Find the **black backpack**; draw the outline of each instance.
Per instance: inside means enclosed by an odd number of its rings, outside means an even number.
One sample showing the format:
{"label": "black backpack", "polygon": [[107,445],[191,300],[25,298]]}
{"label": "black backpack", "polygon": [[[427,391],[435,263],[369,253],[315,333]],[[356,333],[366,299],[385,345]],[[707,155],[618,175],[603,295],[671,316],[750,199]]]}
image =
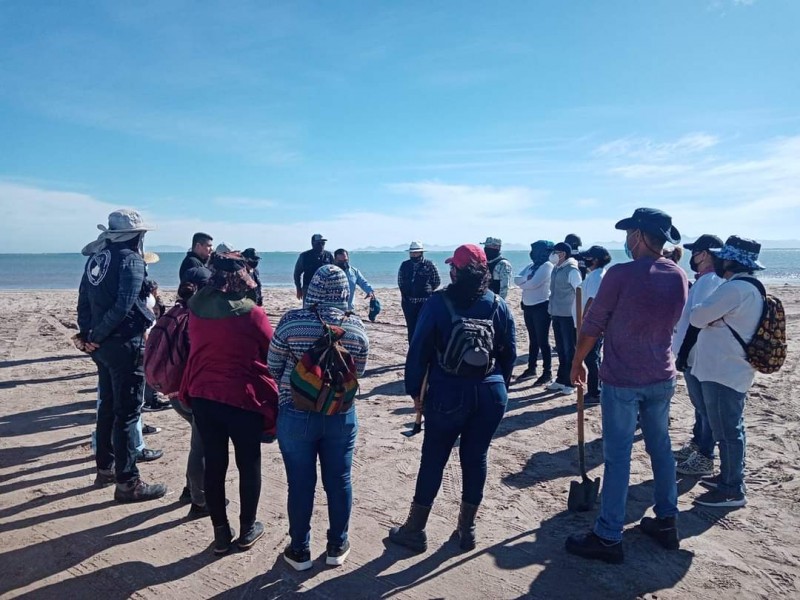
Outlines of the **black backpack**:
{"label": "black backpack", "polygon": [[464,317],[457,314],[447,294],[443,290],[442,298],[451,318],[452,328],[445,349],[438,349],[438,361],[440,366],[446,373],[464,377],[484,377],[494,369],[495,361],[494,334],[494,325],[493,320],[499,306],[498,296],[494,294],[493,308],[487,319]]}

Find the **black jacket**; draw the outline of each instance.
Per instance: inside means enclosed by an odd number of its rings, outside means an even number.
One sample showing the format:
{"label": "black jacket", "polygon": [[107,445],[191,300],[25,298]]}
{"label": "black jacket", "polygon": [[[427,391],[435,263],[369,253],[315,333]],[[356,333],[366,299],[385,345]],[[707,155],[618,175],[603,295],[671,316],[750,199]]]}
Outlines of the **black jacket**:
{"label": "black jacket", "polygon": [[398,286],[403,300],[428,298],[440,286],[441,282],[440,276],[438,270],[433,262],[424,258],[418,262],[408,259],[402,263],[398,272]]}
{"label": "black jacket", "polygon": [[181,264],[179,270],[180,283],[185,283],[186,272],[192,268],[203,267],[207,266],[205,262],[197,255],[190,250],[186,255]]}
{"label": "black jacket", "polygon": [[334,264],[334,259],[333,254],[328,251],[323,251],[322,254],[317,254],[314,248],[300,253],[294,269],[294,283],[296,288],[301,288],[305,293],[313,276],[319,267],[326,264]]}
{"label": "black jacket", "polygon": [[100,343],[111,335],[116,335],[128,339],[142,334],[155,321],[155,316],[146,304],[147,293],[144,288],[146,274],[144,260],[138,253],[122,244],[110,244],[90,257],[86,263],[79,290],[78,313],[79,330],[85,340],[96,343]]}

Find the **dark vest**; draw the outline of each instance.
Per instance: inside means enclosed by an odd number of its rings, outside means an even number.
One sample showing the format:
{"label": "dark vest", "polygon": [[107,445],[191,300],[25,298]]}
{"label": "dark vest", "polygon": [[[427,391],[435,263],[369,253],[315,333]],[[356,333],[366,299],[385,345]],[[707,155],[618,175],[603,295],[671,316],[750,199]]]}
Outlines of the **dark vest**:
{"label": "dark vest", "polygon": [[334,264],[334,258],[332,253],[326,250],[320,255],[316,254],[314,250],[313,249],[305,251],[301,254],[303,267],[302,284],[303,290],[307,290],[311,280],[318,269],[325,264]]}
{"label": "dark vest", "polygon": [[401,264],[402,278],[405,284],[401,291],[402,297],[415,298],[427,298],[431,296],[434,291],[431,275],[434,266],[429,259],[424,259],[418,263],[408,259]]}

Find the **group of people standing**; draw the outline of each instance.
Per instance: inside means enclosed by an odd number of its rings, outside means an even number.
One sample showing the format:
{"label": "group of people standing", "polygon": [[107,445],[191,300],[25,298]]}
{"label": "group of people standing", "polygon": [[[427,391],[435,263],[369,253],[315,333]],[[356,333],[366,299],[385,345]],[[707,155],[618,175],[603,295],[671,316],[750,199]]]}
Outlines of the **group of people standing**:
{"label": "group of people standing", "polygon": [[[681,242],[669,215],[654,209],[639,209],[619,223],[631,261],[607,269],[611,255],[599,245],[579,253],[580,239],[573,235],[558,244],[542,239],[531,244],[530,262],[513,280],[522,290],[522,309],[529,339],[528,365],[515,381],[534,378],[540,354],[543,372],[533,383],[565,395],[588,384],[587,401],[602,404],[605,474],[600,514],[591,532],[567,539],[569,553],[619,563],[634,431],[639,422],[654,471],[656,519],[643,518],[640,528],[668,548],[678,547],[675,463],[669,439],[669,406],[677,375],[673,351],[680,354],[684,338],[697,340],[687,351],[686,377],[696,414],[694,434],[678,466],[679,472],[712,475],[703,460],[713,461],[715,444],[720,447],[721,473],[705,482],[712,490],[697,502],[712,506],[743,506],[744,398],[755,374],[739,347],[725,338],[726,326],[734,327],[745,341],[753,335],[760,313],[761,294],[743,278],[759,268],[757,243],[733,236],[724,245],[715,236],[703,236],[688,248],[698,279],[687,301],[687,279],[681,268],[663,256],[664,244]],[[277,439],[287,474],[290,545],[283,551],[286,562],[299,571],[312,568],[309,539],[318,461],[328,502],[327,565],[342,565],[350,550],[348,531],[352,502],[351,467],[358,425],[355,401],[333,415],[299,409],[293,399],[291,379],[299,360],[315,341],[335,326],[360,378],[366,369],[370,343],[364,325],[352,311],[356,286],[374,300],[374,291],[342,249],[328,253],[323,235],[314,234],[311,249],[299,255],[293,281],[303,308],[287,311],[274,329],[263,308],[256,250],[237,251],[198,232],[180,268],[179,302],[188,309],[189,355],[180,391],[171,401],[193,428],[183,501],[191,502],[194,516],[210,515],[214,532],[214,553],[226,553],[234,544],[246,551],[265,533],[258,519],[261,442]],[[426,423],[416,487],[407,521],[389,532],[389,540],[419,552],[427,549],[426,523],[452,449],[458,438],[464,491],[456,530],[463,550],[476,545],[475,518],[483,496],[490,442],[505,412],[517,353],[514,315],[505,300],[512,277],[512,265],[501,254],[502,241],[489,236],[483,246],[462,245],[447,260],[450,283],[443,290],[436,265],[424,257],[424,245],[413,241],[397,275],[409,340],[404,386]],[[97,485],[116,484],[115,499],[124,502],[150,500],[166,494],[166,485],[145,483],[139,475],[132,441],[145,384],[141,366],[145,333],[156,317],[147,306],[143,239],[148,227],[134,210],[112,212],[87,261],[78,299],[80,348],[91,355],[98,368],[102,420],[98,417]],[[227,517],[225,491],[229,440],[233,443],[241,503],[238,538]],[[464,355],[454,364],[453,336],[458,335],[486,355],[484,364]],[[552,323],[559,368],[553,381],[549,333]],[[585,321],[576,332],[575,298],[580,287]]]}

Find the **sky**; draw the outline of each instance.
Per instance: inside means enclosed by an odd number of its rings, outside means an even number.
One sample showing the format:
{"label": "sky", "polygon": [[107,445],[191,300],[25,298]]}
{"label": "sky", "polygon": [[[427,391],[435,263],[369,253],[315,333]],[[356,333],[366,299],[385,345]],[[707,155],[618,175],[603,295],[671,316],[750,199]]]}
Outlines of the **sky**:
{"label": "sky", "polygon": [[489,235],[517,244],[578,233],[585,242],[622,240],[613,224],[641,205],[664,209],[687,239],[705,232],[772,240],[800,238],[800,40],[798,0],[458,1],[249,2],[0,0],[0,252],[76,252],[95,237],[111,210],[137,208],[156,229],[146,236],[146,244],[188,247],[196,230],[240,248],[252,246],[264,251],[306,249],[311,234],[321,232],[337,247],[394,246],[416,240],[441,245],[479,242]]}

